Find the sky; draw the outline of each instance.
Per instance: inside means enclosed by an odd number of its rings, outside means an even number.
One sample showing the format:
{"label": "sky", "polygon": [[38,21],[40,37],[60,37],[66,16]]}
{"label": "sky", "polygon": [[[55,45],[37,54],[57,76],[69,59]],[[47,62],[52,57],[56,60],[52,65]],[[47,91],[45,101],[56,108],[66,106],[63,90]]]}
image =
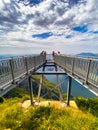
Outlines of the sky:
{"label": "sky", "polygon": [[26,54],[39,53],[44,50],[48,52],[46,53],[50,53],[53,51],[57,52],[59,51],[64,54],[77,54],[83,52],[87,52],[98,53],[98,1],[96,0],[0,0],[0,54]]}

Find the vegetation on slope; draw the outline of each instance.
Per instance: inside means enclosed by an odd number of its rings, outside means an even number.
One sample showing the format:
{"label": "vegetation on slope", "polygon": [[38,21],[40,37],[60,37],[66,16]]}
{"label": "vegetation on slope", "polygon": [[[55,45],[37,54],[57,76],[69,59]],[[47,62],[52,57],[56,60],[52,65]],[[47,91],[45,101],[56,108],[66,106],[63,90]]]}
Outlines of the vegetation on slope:
{"label": "vegetation on slope", "polygon": [[[38,107],[34,106],[27,109],[23,108],[22,105],[23,99],[26,99],[25,96],[29,97],[29,94],[25,91],[27,90],[17,87],[14,89],[10,91],[12,91],[11,93],[14,93],[14,97],[12,94],[10,94],[10,98],[4,98],[4,100],[1,104],[0,102],[0,130],[6,130],[4,129],[15,130],[98,130],[98,118],[89,113],[85,113],[77,109],[72,109],[74,108],[67,107],[60,109],[59,109],[56,107],[50,107],[52,106],[46,107],[42,107],[44,106]],[[11,98],[12,95],[13,98]]]}
{"label": "vegetation on slope", "polygon": [[79,108],[80,109],[85,112],[89,112],[93,114],[93,115],[98,117],[98,98],[86,98],[86,99],[82,97],[77,97],[79,98],[75,98],[75,100]]}
{"label": "vegetation on slope", "polygon": [[97,123],[98,125],[98,118],[95,117],[90,114],[86,114],[78,110],[76,110],[69,108],[61,109],[61,110],[56,108],[50,107],[31,107],[27,110],[24,110],[20,104],[18,102],[20,101],[17,99],[11,99],[13,100],[9,100],[9,101],[2,104],[0,104],[0,130],[8,129],[15,130],[80,130],[97,130],[98,128]]}
{"label": "vegetation on slope", "polygon": [[[59,96],[58,87],[53,83],[48,81],[44,76],[43,84],[42,82],[41,96],[45,95],[44,98],[49,99],[53,99],[58,100],[57,96],[58,98]],[[32,76],[33,81],[32,79],[33,83],[33,91],[35,95],[38,93],[38,88],[40,81],[41,76],[38,75],[34,76],[36,75]],[[63,98],[65,99],[66,98],[66,94],[63,93]],[[47,94],[47,95],[44,94],[48,93]]]}

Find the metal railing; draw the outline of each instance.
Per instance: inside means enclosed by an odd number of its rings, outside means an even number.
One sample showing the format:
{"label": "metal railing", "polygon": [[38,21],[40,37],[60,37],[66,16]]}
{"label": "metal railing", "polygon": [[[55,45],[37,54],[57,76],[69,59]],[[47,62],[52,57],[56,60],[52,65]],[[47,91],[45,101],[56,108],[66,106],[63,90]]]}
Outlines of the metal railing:
{"label": "metal railing", "polygon": [[54,58],[56,63],[64,69],[66,73],[74,77],[76,76],[77,77],[81,80],[82,78],[83,84],[88,84],[86,85],[91,84],[93,86],[97,87],[98,89],[98,60],[96,59],[88,58],[76,57],[64,55],[55,55]]}
{"label": "metal railing", "polygon": [[[73,78],[78,79],[83,85],[87,85],[93,91],[98,94],[98,60],[96,59],[88,58],[76,57],[65,55],[54,55],[54,62],[60,66],[65,70],[65,73]],[[12,84],[12,85],[16,83],[23,77],[27,77],[25,75],[31,74],[30,73],[31,71],[33,75],[33,71],[38,68],[45,63],[46,57],[42,55],[38,55],[36,56],[28,56],[12,58],[1,60],[0,61],[0,92],[1,90],[6,88]],[[47,60],[50,59],[50,55]]]}
{"label": "metal railing", "polygon": [[41,55],[36,55],[38,56],[27,56],[12,58],[1,60],[0,61],[0,89],[1,89],[7,85],[12,83],[13,84],[20,78],[25,75],[30,73],[30,71],[31,71],[42,65],[45,61],[45,57]]}

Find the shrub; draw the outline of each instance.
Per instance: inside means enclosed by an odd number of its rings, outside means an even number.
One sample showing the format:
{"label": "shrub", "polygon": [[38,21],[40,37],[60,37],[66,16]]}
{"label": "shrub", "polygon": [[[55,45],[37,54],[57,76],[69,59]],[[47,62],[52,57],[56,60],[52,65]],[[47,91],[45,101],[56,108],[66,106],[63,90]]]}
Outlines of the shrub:
{"label": "shrub", "polygon": [[25,95],[29,95],[25,88],[21,88],[17,86],[17,87],[14,88],[10,91],[3,97],[8,98],[12,98],[16,97],[21,98]]}
{"label": "shrub", "polygon": [[22,97],[22,102],[26,101],[24,100],[29,100],[30,99],[29,95],[26,95]]}
{"label": "shrub", "polygon": [[87,111],[93,114],[93,115],[98,117],[98,98],[90,98],[86,99],[82,97],[77,97],[79,98],[75,98],[75,100],[79,108],[84,111]]}
{"label": "shrub", "polygon": [[3,103],[4,102],[4,98],[2,97],[0,97],[0,103]]}

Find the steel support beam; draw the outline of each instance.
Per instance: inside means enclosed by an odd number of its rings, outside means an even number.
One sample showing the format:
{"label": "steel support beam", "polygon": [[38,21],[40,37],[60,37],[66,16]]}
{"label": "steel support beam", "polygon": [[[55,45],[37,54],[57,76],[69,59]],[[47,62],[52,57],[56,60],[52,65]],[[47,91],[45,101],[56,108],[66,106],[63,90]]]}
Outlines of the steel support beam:
{"label": "steel support beam", "polygon": [[33,105],[33,92],[32,83],[31,76],[29,76],[28,79],[29,86],[30,94],[31,105]]}
{"label": "steel support beam", "polygon": [[43,79],[43,75],[42,75],[40,80],[38,92],[38,97],[37,101],[40,102],[40,96],[42,85]]}
{"label": "steel support beam", "polygon": [[[43,74],[42,74],[39,85],[38,96],[38,97],[37,101],[40,102],[40,97],[42,85],[43,80],[44,76]],[[42,70],[44,73],[45,69],[45,66],[46,62],[45,64],[44,62]]]}
{"label": "steel support beam", "polygon": [[60,101],[64,101],[63,100],[61,89],[59,77],[59,75],[56,75],[57,79],[57,83],[59,94]]}
{"label": "steel support beam", "polygon": [[68,79],[68,83],[67,96],[67,106],[71,105],[68,103],[70,102],[71,90],[72,79],[69,75]]}
{"label": "steel support beam", "polygon": [[[59,94],[60,101],[63,101],[63,97],[62,96],[60,84],[59,75],[58,74],[56,75],[57,79],[57,83]],[[55,63],[55,71],[58,71],[57,65]]]}
{"label": "steel support beam", "polygon": [[50,72],[46,71],[48,72],[44,71],[46,72],[43,71],[41,72],[34,72],[33,75],[43,75],[41,74],[46,75],[58,75],[56,74],[61,75],[66,75],[66,73],[61,71],[59,72],[60,71],[56,72],[51,72],[53,71]]}

